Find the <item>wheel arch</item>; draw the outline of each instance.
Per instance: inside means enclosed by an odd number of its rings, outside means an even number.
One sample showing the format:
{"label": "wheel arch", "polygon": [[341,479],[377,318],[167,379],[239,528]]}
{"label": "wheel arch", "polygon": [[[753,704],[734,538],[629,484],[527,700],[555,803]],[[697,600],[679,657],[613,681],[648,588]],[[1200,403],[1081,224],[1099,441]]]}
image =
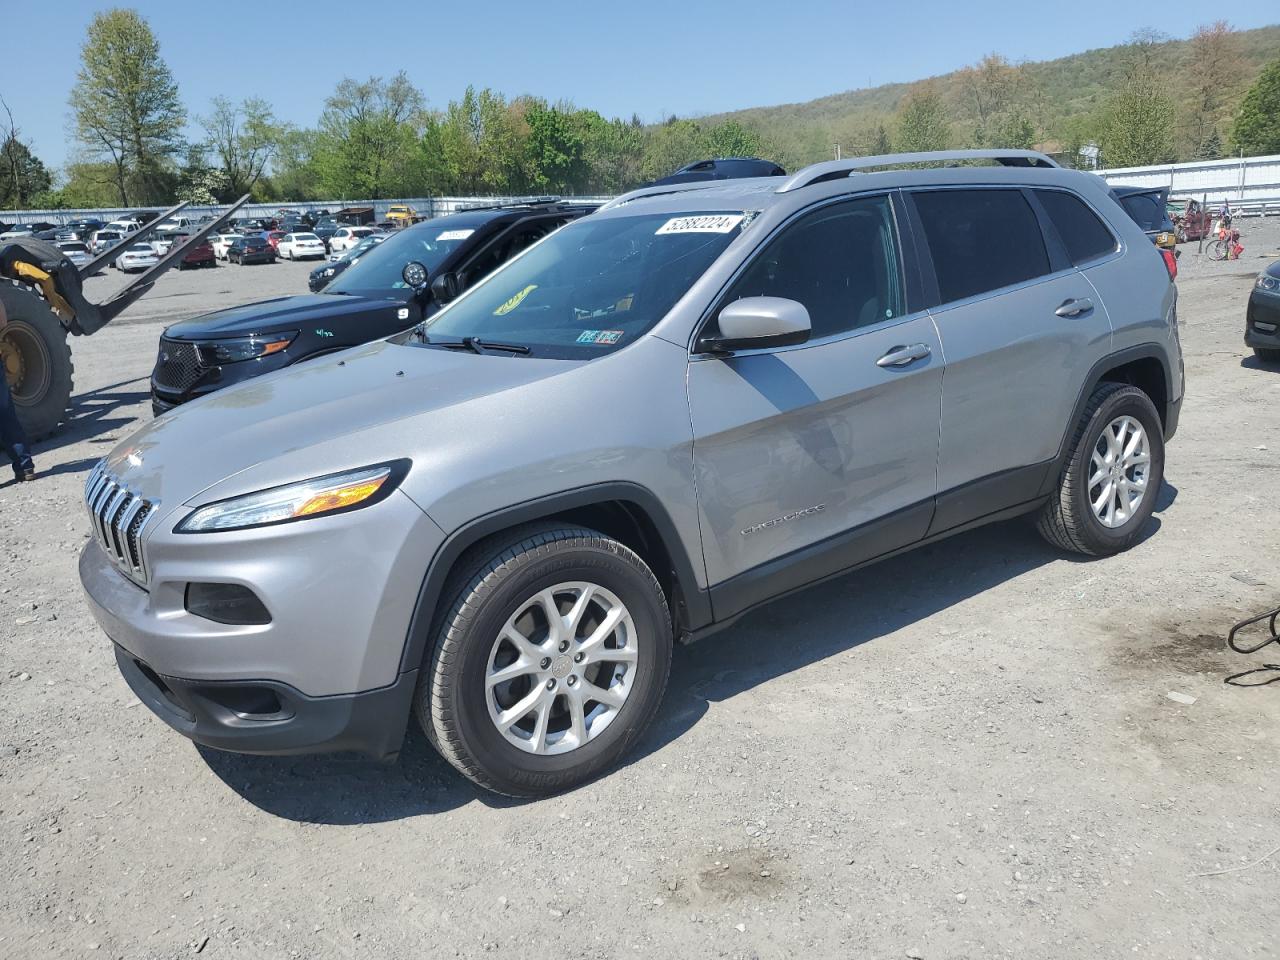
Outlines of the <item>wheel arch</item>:
{"label": "wheel arch", "polygon": [[447,582],[467,553],[482,540],[532,522],[549,521],[591,527],[626,544],[647,563],[666,591],[677,636],[707,626],[713,619],[708,591],[699,586],[693,564],[679,536],[676,525],[656,495],[638,484],[621,481],[588,486],[513,505],[472,520],[449,535],[435,554],[424,577],[412,615],[400,668],[401,672],[418,668],[438,627],[441,601]]}
{"label": "wheel arch", "polygon": [[1170,399],[1174,394],[1173,369],[1166,349],[1158,343],[1151,342],[1132,346],[1108,355],[1093,365],[1085,379],[1069,420],[1065,425],[1057,454],[1043,481],[1040,496],[1051,493],[1063,468],[1071,454],[1071,442],[1075,429],[1091,397],[1100,384],[1107,382],[1125,383],[1138,387],[1151,398],[1167,436],[1170,425]]}

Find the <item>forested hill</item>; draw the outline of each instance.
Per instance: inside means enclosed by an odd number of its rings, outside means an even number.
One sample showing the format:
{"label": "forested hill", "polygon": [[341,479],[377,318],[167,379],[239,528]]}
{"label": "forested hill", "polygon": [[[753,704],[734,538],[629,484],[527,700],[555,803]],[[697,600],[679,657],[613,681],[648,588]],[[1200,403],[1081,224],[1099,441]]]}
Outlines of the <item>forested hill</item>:
{"label": "forested hill", "polygon": [[[837,141],[847,154],[869,151],[882,123],[890,139],[894,138],[895,116],[908,92],[919,83],[904,82],[848,91],[801,103],[764,106],[708,116],[706,122],[736,121],[761,136],[793,165],[829,158]],[[1049,61],[1017,63],[1015,51],[997,51],[1016,66],[1030,92],[1038,140],[1054,143],[1098,138],[1108,99],[1120,84],[1135,55],[1133,43],[1091,50]],[[1151,59],[1152,74],[1170,96],[1177,111],[1175,144],[1180,160],[1196,153],[1198,84],[1195,47],[1192,39],[1147,41],[1140,54]],[[1222,103],[1214,108],[1227,128],[1244,92],[1268,62],[1280,58],[1280,29],[1279,25],[1230,33],[1224,48]],[[954,146],[968,146],[976,121],[970,86],[972,67],[929,79],[950,110]],[[1225,145],[1230,131],[1220,130]]]}

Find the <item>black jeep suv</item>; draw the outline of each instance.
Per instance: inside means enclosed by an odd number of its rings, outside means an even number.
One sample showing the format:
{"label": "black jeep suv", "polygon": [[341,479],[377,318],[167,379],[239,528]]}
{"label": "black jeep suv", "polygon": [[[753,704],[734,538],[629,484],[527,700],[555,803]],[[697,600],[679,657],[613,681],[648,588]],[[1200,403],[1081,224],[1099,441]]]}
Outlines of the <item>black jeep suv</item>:
{"label": "black jeep suv", "polygon": [[[394,234],[362,256],[318,293],[278,298],[218,311],[173,324],[162,333],[151,380],[152,408],[157,415],[177,405],[297,362],[381,338],[412,327],[502,264],[565,223],[591,213],[596,206],[551,202],[475,209],[419,223]],[[404,280],[404,267],[414,261],[426,267],[426,277],[414,287]]]}

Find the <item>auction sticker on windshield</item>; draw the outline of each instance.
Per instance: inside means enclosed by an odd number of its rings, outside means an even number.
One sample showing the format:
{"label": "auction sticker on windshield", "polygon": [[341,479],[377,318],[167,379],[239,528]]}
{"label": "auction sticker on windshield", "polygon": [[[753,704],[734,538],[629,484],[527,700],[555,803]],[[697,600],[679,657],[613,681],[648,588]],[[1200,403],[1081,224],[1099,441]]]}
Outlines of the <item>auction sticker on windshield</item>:
{"label": "auction sticker on windshield", "polygon": [[718,214],[709,215],[678,217],[669,220],[656,230],[655,235],[694,233],[713,233],[720,234],[729,233],[741,223],[744,218],[742,214]]}
{"label": "auction sticker on windshield", "polygon": [[474,229],[457,229],[455,230],[448,230],[441,233],[436,237],[436,241],[439,242],[465,240],[474,233]]}

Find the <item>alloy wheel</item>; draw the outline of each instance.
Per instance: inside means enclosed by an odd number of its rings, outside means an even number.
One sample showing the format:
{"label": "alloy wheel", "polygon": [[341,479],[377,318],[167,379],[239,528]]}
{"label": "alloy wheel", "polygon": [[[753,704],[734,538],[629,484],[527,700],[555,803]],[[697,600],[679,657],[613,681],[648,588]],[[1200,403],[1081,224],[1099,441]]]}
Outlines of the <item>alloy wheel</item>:
{"label": "alloy wheel", "polygon": [[1088,495],[1094,515],[1106,528],[1115,529],[1124,525],[1135,515],[1147,494],[1151,458],[1147,434],[1139,421],[1132,416],[1124,415],[1113,419],[1101,433],[1092,451],[1088,484]]}
{"label": "alloy wheel", "polygon": [[485,697],[491,722],[508,742],[525,752],[542,755],[562,754],[577,749],[599,736],[618,715],[632,690],[640,651],[632,614],[617,596],[600,585],[581,581],[561,583],[543,590],[523,601],[506,623],[491,647],[485,673]]}

